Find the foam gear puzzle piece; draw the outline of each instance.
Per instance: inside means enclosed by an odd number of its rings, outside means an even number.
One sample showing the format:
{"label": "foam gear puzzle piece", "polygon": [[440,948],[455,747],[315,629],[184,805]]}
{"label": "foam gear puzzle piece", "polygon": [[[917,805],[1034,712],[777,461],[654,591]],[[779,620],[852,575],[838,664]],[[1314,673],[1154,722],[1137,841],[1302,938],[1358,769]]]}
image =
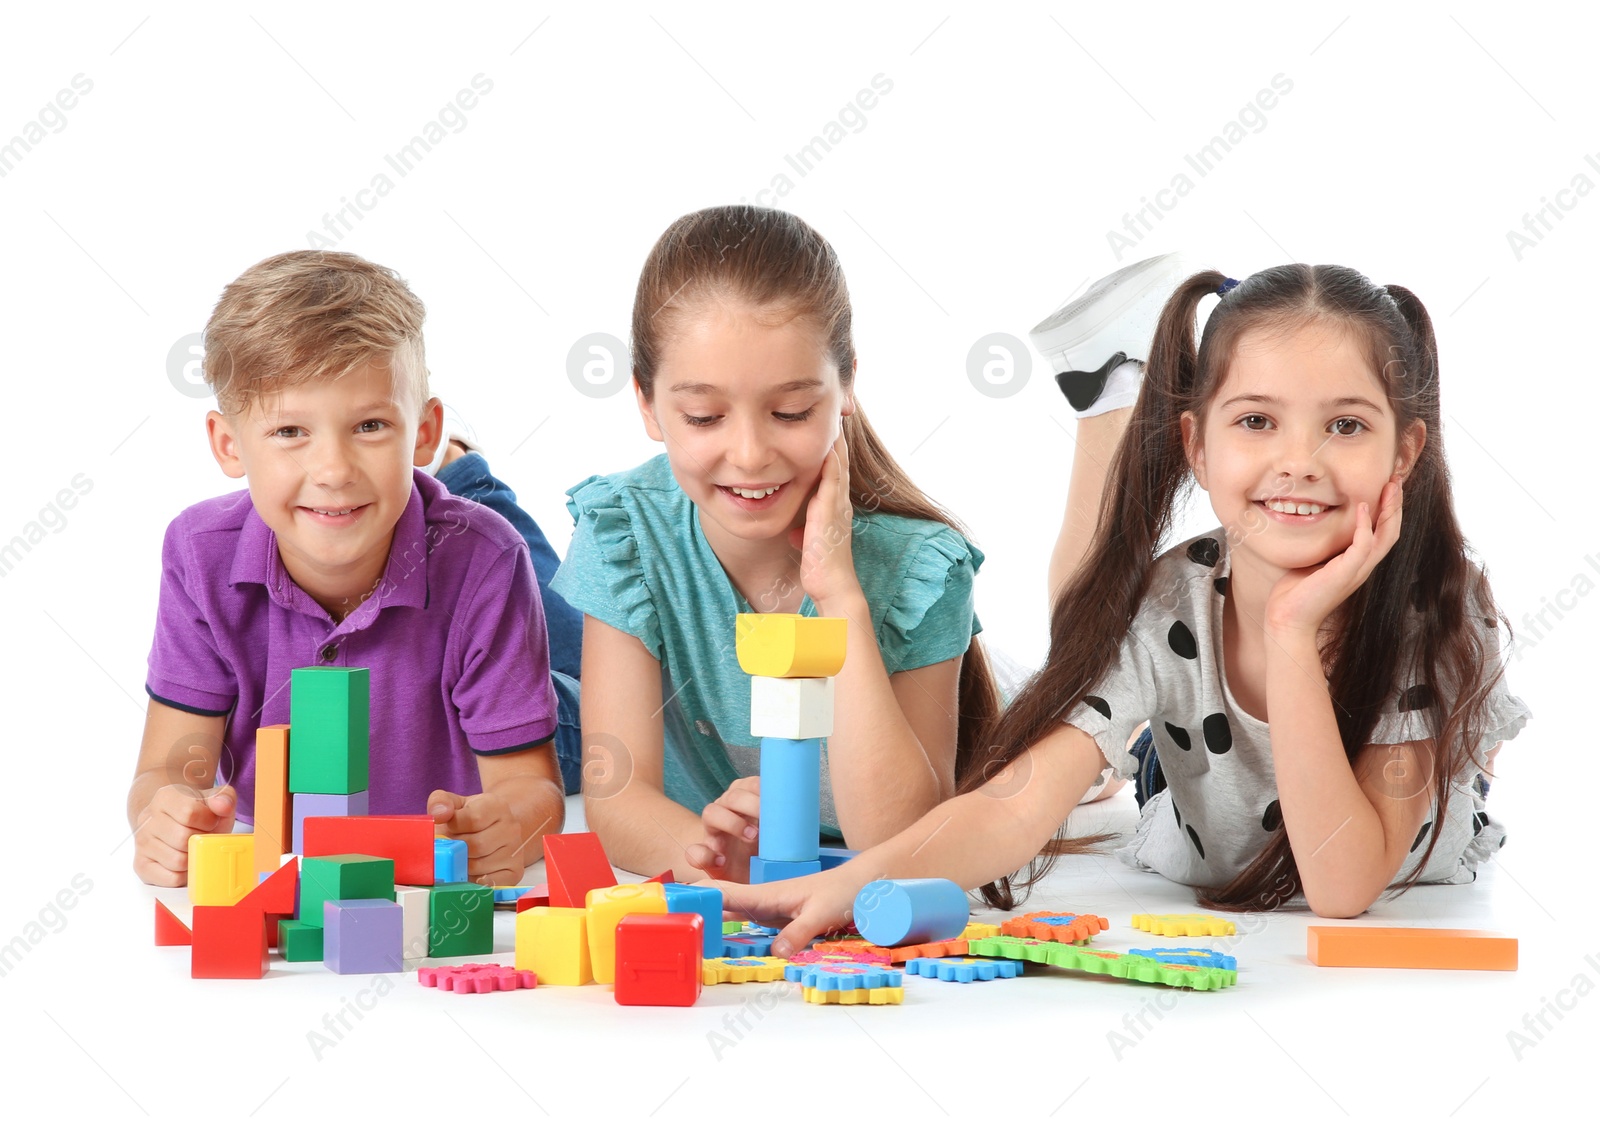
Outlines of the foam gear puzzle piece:
{"label": "foam gear puzzle piece", "polygon": [[872,1005],[901,1004],[903,999],[902,973],[896,969],[860,963],[823,963],[798,967],[792,966],[785,970],[785,980],[801,983],[803,1000],[815,1004],[868,1004]]}
{"label": "foam gear puzzle piece", "polygon": [[615,1002],[625,1006],[692,1006],[698,1001],[702,988],[702,948],[704,936],[704,919],[696,912],[659,914],[630,914],[622,917],[615,930]]}
{"label": "foam gear puzzle piece", "polygon": [[891,948],[956,938],[968,922],[969,910],[966,894],[955,882],[942,878],[914,878],[897,880],[886,879],[876,880],[864,886],[854,900],[853,915],[861,936],[877,945]]}
{"label": "foam gear puzzle piece", "polygon": [[543,841],[550,906],[585,908],[587,895],[591,890],[615,888],[618,882],[597,834],[590,832],[544,835]]}
{"label": "foam gear puzzle piece", "polygon": [[322,962],[324,957],[324,929],[320,926],[310,925],[298,920],[285,920],[279,923],[279,951],[284,960],[291,962]]}
{"label": "foam gear puzzle piece", "polygon": [[1309,925],[1306,949],[1310,962],[1321,967],[1511,971],[1518,970],[1518,939],[1490,932],[1464,929],[1330,925]]}
{"label": "foam gear puzzle piece", "polygon": [[1175,914],[1161,915],[1137,914],[1132,917],[1132,926],[1136,929],[1167,937],[1210,937],[1230,936],[1236,934],[1236,925],[1229,921],[1205,914]]}
{"label": "foam gear puzzle piece", "polygon": [[1130,948],[1128,954],[1152,959],[1159,962],[1206,967],[1211,967],[1237,971],[1237,961],[1235,957],[1207,948]]}
{"label": "foam gear puzzle piece", "polygon": [[256,909],[234,905],[195,905],[193,911],[191,954],[191,978],[261,979],[268,969],[267,936],[264,915]]}
{"label": "foam gear puzzle piece", "polygon": [[454,966],[421,967],[417,972],[420,985],[459,994],[482,993],[534,988],[539,984],[535,972],[496,964],[466,964]]}
{"label": "foam gear puzzle piece", "polygon": [[749,884],[759,884],[811,875],[821,871],[820,860],[796,861],[770,860],[755,854],[749,861]]}
{"label": "foam gear puzzle piece", "polygon": [[291,848],[294,853],[305,855],[328,855],[306,853],[304,840],[304,826],[308,820],[318,817],[347,817],[367,815],[369,807],[369,793],[365,790],[348,794],[295,793],[291,797],[292,820],[291,833]]}
{"label": "foam gear puzzle piece", "polygon": [[763,982],[782,981],[789,963],[782,959],[769,956],[751,956],[739,958],[724,958],[704,960],[702,966],[702,982],[707,986],[729,983]]}
{"label": "foam gear puzzle piece", "polygon": [[845,660],[848,622],[846,618],[804,617],[797,614],[740,614],[735,615],[736,655],[742,670],[749,675],[783,678],[811,678],[836,676],[842,669]]}
{"label": "foam gear puzzle piece", "polygon": [[1143,957],[1049,941],[1012,937],[1002,935],[970,942],[974,954],[1044,963],[1053,967],[1127,980],[1198,990],[1213,990],[1237,984],[1236,971],[1159,962]]}
{"label": "foam gear puzzle piece", "polygon": [[302,860],[300,871],[300,898],[298,904],[298,917],[302,922],[320,928],[324,926],[324,902],[332,900],[375,899],[393,900],[395,892],[392,860],[359,854],[342,854],[324,857],[307,857]]}
{"label": "foam gear puzzle piece", "polygon": [[947,982],[969,983],[975,981],[987,981],[1014,978],[1021,974],[1023,965],[1020,961],[1001,959],[969,958],[913,958],[905,965],[905,973]]}
{"label": "foam gear puzzle piece", "polygon": [[229,906],[234,904],[255,886],[258,874],[254,864],[254,834],[192,834],[187,841],[188,859],[187,889],[191,905]]}
{"label": "foam gear puzzle piece", "polygon": [[258,727],[257,731],[254,766],[254,806],[252,811],[255,838],[255,868],[258,873],[274,871],[279,865],[282,854],[292,852],[291,807],[288,772],[290,730],[288,723]]}
{"label": "foam gear puzzle piece", "polygon": [[867,989],[826,991],[815,988],[802,988],[802,996],[805,1002],[813,1004],[868,1005],[898,1005],[903,1003],[904,991],[903,987],[878,987]]}
{"label": "foam gear puzzle piece", "polygon": [[760,936],[741,933],[721,937],[721,958],[739,958],[770,955],[774,937],[762,935]]}
{"label": "foam gear puzzle piece", "polygon": [[556,908],[544,906],[518,913],[515,922],[515,965],[517,969],[533,971],[547,985],[580,986],[593,982],[590,954],[587,939],[587,913],[584,909]]}
{"label": "foam gear puzzle piece", "polygon": [[324,964],[338,974],[363,974],[396,973],[403,971],[404,912],[395,901],[379,899],[325,901]]}
{"label": "foam gear puzzle piece", "polygon": [[468,852],[466,843],[458,839],[434,837],[432,851],[432,874],[429,884],[467,883]]}
{"label": "foam gear puzzle piece", "polygon": [[395,862],[396,884],[430,886],[435,880],[435,824],[430,816],[424,815],[393,815],[307,816],[302,831],[301,842],[305,856],[323,856],[352,853],[389,858]]}
{"label": "foam gear puzzle piece", "polygon": [[751,735],[796,741],[826,738],[833,733],[835,712],[835,686],[833,677],[810,678],[751,676]]}
{"label": "foam gear puzzle piece", "polygon": [[192,942],[192,930],[158,899],[155,903],[155,946],[190,946]]}
{"label": "foam gear puzzle piece", "polygon": [[1103,916],[1065,912],[1034,912],[1011,918],[1003,922],[998,933],[1017,937],[1043,939],[1066,943],[1074,943],[1092,938],[1097,932],[1109,930],[1109,923]]}
{"label": "foam gear puzzle piece", "polygon": [[487,954],[494,951],[492,890],[485,886],[472,883],[434,885],[430,895],[429,916],[429,956],[434,957],[451,957]]}
{"label": "foam gear puzzle piece", "polygon": [[855,962],[886,966],[893,966],[892,961],[888,955],[881,953],[886,950],[867,945],[870,950],[855,951],[837,950],[829,943],[819,943],[815,946],[792,954],[788,963],[800,965],[833,962]]}
{"label": "foam gear puzzle piece", "polygon": [[998,925],[980,922],[970,922],[962,932],[960,938],[970,941],[975,939],[988,938],[1002,933]]}
{"label": "foam gear puzzle piece", "polygon": [[852,955],[861,959],[891,964],[900,964],[915,958],[939,958],[965,955],[969,952],[968,941],[962,937],[890,948],[878,946],[862,939],[831,940],[824,944],[816,945],[817,949],[836,953]]}
{"label": "foam gear puzzle piece", "polygon": [[290,670],[290,721],[294,744],[289,770],[290,791],[295,794],[354,794],[368,790],[370,718],[370,673],[369,669],[322,666]]}

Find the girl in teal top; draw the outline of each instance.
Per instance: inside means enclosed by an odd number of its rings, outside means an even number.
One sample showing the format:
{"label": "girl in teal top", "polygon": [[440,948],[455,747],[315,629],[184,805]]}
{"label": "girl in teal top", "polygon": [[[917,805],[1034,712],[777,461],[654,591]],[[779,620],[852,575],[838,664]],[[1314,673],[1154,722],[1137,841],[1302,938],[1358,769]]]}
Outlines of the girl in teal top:
{"label": "girl in teal top", "polygon": [[569,492],[577,530],[552,587],[584,614],[582,705],[586,815],[616,864],[637,872],[743,879],[758,836],[758,738],[750,733],[750,685],[734,654],[734,622],[738,612],[786,612],[848,619],[847,661],[836,682],[835,728],[827,744],[822,786],[822,831],[855,847],[871,846],[902,830],[951,793],[979,732],[997,711],[997,694],[976,635],[972,582],[983,556],[890,458],[859,408],[848,290],[834,249],[802,220],[777,210],[732,205],[683,216],[660,238],[643,268],[632,317],[633,363],[638,405],[647,433],[667,451],[630,472],[587,479]]}

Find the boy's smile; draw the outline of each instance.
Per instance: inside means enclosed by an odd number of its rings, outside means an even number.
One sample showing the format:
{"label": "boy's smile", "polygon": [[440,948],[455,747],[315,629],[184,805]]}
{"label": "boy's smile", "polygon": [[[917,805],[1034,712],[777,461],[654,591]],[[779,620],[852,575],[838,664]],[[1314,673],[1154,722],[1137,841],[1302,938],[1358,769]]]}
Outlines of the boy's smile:
{"label": "boy's smile", "polygon": [[214,455],[227,475],[247,477],[254,509],[274,533],[284,567],[297,584],[339,620],[374,590],[387,565],[393,532],[411,497],[413,465],[427,464],[440,440],[442,412],[435,398],[419,406],[415,383],[404,372],[393,374],[387,364],[367,363],[334,380],[304,382],[266,395],[236,415],[209,413],[207,421]]}

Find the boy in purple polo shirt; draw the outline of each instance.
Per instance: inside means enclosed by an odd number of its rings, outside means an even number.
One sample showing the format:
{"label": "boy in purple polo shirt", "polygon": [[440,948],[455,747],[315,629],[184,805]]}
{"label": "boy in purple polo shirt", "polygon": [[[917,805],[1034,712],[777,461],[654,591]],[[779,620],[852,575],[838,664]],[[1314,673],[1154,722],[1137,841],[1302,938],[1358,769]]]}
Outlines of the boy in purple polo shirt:
{"label": "boy in purple polo shirt", "polygon": [[442,405],[428,395],[422,337],[423,306],[393,272],[346,253],[304,251],[275,256],[251,268],[225,290],[206,327],[205,374],[221,409],[206,416],[212,453],[226,474],[247,479],[249,489],[187,508],[166,530],[159,609],[147,680],[150,706],[127,811],[135,833],[135,872],[148,883],[175,887],[186,882],[188,837],[253,820],[255,731],[259,726],[289,722],[289,673],[296,667],[331,665],[370,668],[371,742],[369,809],[374,814],[431,813],[441,834],[467,841],[470,876],[496,884],[513,884],[541,853],[542,834],[561,831],[564,795],[552,741],[558,725],[544,618],[526,543],[509,523],[486,508],[451,495],[423,470],[442,441]]}

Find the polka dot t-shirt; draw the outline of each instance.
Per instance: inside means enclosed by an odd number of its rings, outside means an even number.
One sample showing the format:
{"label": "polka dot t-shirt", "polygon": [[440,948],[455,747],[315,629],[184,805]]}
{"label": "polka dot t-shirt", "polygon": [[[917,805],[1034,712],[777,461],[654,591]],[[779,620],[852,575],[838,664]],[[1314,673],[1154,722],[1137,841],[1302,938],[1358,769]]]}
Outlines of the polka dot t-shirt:
{"label": "polka dot t-shirt", "polygon": [[[1229,572],[1227,546],[1221,530],[1178,544],[1155,562],[1147,594],[1112,665],[1097,687],[1064,720],[1092,736],[1119,777],[1133,779],[1138,765],[1126,748],[1131,734],[1148,721],[1167,788],[1146,802],[1130,842],[1116,852],[1119,860],[1191,886],[1212,887],[1232,880],[1259,854],[1282,821],[1271,754],[1269,727],[1237,706],[1224,680],[1222,627]],[[1475,879],[1475,868],[1503,843],[1506,831],[1484,812],[1485,785],[1473,766],[1451,785],[1444,829],[1421,880],[1461,884]],[[1410,742],[1428,738],[1428,690],[1407,681],[1377,722],[1373,744]],[[1517,734],[1531,715],[1522,701],[1509,693],[1503,674],[1488,696],[1481,754]],[[1396,877],[1407,876],[1423,854],[1438,816],[1436,807]],[[1478,616],[1488,656],[1500,655],[1492,623]]]}

